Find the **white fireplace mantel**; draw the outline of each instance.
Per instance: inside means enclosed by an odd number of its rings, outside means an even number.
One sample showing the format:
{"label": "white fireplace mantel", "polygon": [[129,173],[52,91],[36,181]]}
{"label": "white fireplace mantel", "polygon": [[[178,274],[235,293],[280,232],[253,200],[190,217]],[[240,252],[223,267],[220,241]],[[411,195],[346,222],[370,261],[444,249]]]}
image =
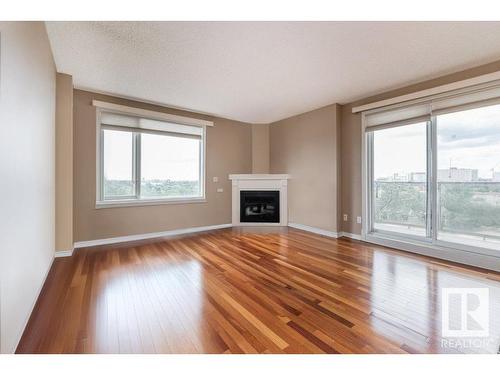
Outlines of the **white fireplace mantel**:
{"label": "white fireplace mantel", "polygon": [[[232,226],[288,226],[288,221],[287,192],[288,180],[291,176],[287,174],[232,174],[228,176],[232,183]],[[240,223],[240,190],[271,190],[280,192],[280,223]]]}
{"label": "white fireplace mantel", "polygon": [[287,174],[232,174],[228,176],[230,180],[288,180],[291,176]]}

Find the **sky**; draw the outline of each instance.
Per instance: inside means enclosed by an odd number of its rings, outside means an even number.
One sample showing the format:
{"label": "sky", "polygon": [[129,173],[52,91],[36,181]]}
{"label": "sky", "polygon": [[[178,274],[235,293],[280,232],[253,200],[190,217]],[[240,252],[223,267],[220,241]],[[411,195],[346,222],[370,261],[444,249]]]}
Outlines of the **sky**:
{"label": "sky", "polygon": [[[450,167],[478,169],[480,178],[491,178],[493,169],[500,172],[500,105],[491,106],[437,116],[438,156],[438,169],[446,169]],[[375,178],[388,177],[396,173],[407,174],[413,172],[425,172],[426,166],[426,146],[425,123],[421,123],[401,127],[382,130],[375,133]]]}
{"label": "sky", "polygon": [[426,172],[426,122],[404,126],[386,129],[374,132],[374,175],[375,179],[392,176],[396,173],[403,174],[407,174],[411,172]]}
{"label": "sky", "polygon": [[[147,134],[141,134],[141,147],[142,152],[141,161],[141,176],[143,180],[161,179],[196,181],[199,177],[199,140],[195,139]],[[104,170],[105,178],[111,180],[132,180],[132,134],[127,132],[105,130],[104,145],[104,157],[105,161]]]}

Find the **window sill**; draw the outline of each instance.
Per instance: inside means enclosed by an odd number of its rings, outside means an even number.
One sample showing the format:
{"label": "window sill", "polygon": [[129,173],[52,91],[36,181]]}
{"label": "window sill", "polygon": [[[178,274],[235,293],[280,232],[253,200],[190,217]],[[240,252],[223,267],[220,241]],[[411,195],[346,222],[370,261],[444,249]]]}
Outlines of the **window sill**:
{"label": "window sill", "polygon": [[427,256],[438,258],[470,265],[478,267],[500,271],[500,254],[498,250],[493,250],[486,248],[481,248],[468,246],[440,241],[430,242],[423,240],[418,240],[393,236],[375,232],[371,232],[361,236],[363,241],[401,250],[412,252]]}
{"label": "window sill", "polygon": [[100,201],[96,202],[95,208],[98,209],[112,208],[123,207],[146,206],[160,205],[177,204],[207,203],[206,197],[200,197],[198,198],[178,198],[156,199],[141,199],[119,200]]}
{"label": "window sill", "polygon": [[496,257],[500,259],[500,248],[497,246],[485,243],[481,245],[468,243],[463,243],[448,241],[441,239],[433,240],[426,237],[409,236],[397,235],[399,234],[380,231],[373,231],[365,235],[368,242],[372,239],[391,241],[409,244],[409,245],[422,246],[432,249],[451,249],[455,251],[461,251]]}

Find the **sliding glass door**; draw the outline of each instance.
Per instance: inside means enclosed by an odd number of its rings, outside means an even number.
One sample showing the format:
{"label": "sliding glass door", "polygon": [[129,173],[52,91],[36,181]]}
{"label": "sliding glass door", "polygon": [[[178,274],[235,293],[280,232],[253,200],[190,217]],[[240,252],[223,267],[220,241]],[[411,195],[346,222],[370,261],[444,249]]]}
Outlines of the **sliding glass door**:
{"label": "sliding glass door", "polygon": [[372,192],[372,199],[373,205],[372,216],[373,230],[378,231],[399,233],[414,236],[427,236],[427,206],[428,199],[427,160],[427,122],[419,122],[396,127],[377,129],[372,132],[373,157]]}
{"label": "sliding glass door", "polygon": [[435,116],[437,139],[437,239],[442,241],[489,248],[500,249],[500,105],[495,105],[465,110]]}
{"label": "sliding glass door", "polygon": [[433,112],[433,103],[415,108],[411,107],[378,113],[364,119],[366,152],[365,195],[366,220],[365,233],[369,235],[394,237],[460,249],[479,248],[500,250],[500,104],[500,100],[481,101],[446,107],[440,102],[434,105],[438,109]]}

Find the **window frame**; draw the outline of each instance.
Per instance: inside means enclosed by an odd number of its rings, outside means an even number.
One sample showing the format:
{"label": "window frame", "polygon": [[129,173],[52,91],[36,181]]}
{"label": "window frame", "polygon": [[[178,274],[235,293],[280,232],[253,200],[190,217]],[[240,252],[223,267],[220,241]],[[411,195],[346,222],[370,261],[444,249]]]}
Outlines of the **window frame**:
{"label": "window frame", "polygon": [[118,197],[118,199],[104,199],[104,130],[101,123],[101,116],[102,112],[119,114],[134,117],[159,121],[158,116],[150,116],[112,109],[97,107],[96,110],[96,199],[95,208],[104,208],[169,204],[206,203],[206,132],[206,124],[195,124],[189,126],[199,126],[202,130],[199,154],[199,168],[200,196],[175,197],[141,198],[140,194],[141,188],[140,172],[141,168],[141,132],[131,129],[130,132],[133,136],[132,149],[132,175],[134,182],[134,195]]}
{"label": "window frame", "polygon": [[[452,260],[457,259],[466,259],[469,264],[476,264],[480,261],[474,258],[474,254],[484,255],[491,259],[500,258],[500,250],[446,241],[438,238],[437,207],[437,125],[437,116],[431,113],[427,127],[427,171],[428,175],[427,188],[427,210],[429,216],[426,229],[431,232],[429,237],[416,236],[381,230],[374,230],[373,225],[373,166],[373,132],[367,131],[366,112],[361,112],[361,125],[362,145],[361,149],[362,171],[362,222],[361,237],[364,241],[397,248],[430,256],[434,256]],[[463,110],[467,109],[468,105],[463,105]],[[485,104],[490,101],[484,101]]]}

